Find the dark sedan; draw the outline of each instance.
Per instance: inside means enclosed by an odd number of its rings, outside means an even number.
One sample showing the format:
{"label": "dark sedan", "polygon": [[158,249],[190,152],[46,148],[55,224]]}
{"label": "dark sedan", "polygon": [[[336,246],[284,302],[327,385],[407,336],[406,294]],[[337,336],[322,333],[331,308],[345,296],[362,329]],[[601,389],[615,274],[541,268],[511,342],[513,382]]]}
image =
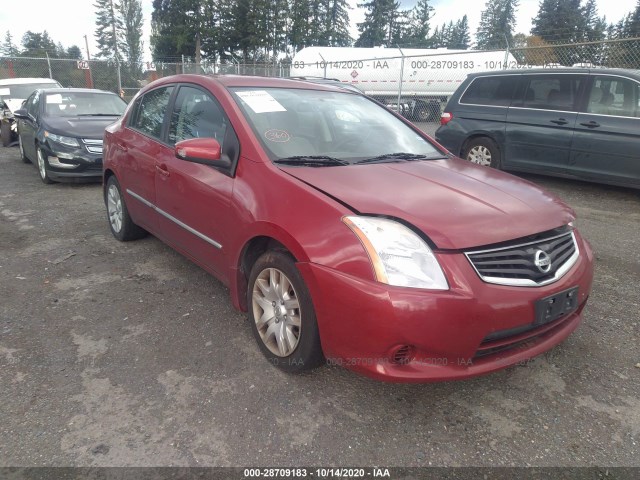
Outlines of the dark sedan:
{"label": "dark sedan", "polygon": [[59,89],[36,90],[26,101],[22,109],[17,110],[13,113],[18,120],[19,147],[22,160],[26,163],[31,162],[36,164],[42,181],[46,184],[63,181],[101,180],[102,172],[103,136],[105,127],[117,120],[124,112],[126,104],[122,99],[113,93],[90,89]]}

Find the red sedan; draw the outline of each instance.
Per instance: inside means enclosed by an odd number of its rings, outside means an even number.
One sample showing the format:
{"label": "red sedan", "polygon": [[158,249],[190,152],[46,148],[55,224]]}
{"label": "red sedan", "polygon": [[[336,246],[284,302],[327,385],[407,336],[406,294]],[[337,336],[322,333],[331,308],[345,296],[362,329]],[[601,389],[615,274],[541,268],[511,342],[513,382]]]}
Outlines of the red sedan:
{"label": "red sedan", "polygon": [[279,79],[182,75],[160,79],[141,90],[120,120],[106,129],[104,145],[104,193],[111,231],[119,241],[133,240],[149,231],[228,285],[233,303],[248,314],[259,347],[272,364],[288,372],[300,372],[326,362],[342,365],[381,380],[419,382],[465,378],[494,371],[533,357],[560,343],[578,326],[591,288],[593,255],[589,245],[573,226],[574,212],[558,198],[532,184],[504,173],[458,160],[413,125],[363,95],[336,87]]}

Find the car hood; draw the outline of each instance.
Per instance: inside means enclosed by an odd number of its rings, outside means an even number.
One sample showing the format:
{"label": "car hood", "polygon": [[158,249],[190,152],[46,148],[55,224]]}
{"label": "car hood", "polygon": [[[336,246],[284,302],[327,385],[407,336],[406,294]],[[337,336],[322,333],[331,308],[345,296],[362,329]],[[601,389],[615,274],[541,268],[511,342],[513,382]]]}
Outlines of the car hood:
{"label": "car hood", "polygon": [[101,117],[95,117],[87,116],[85,117],[49,117],[45,118],[43,124],[44,128],[58,134],[72,137],[91,138],[102,138],[104,133],[104,129],[109,125],[115,122],[119,117],[115,116]]}
{"label": "car hood", "polygon": [[310,167],[282,167],[283,171],[346,204],[358,213],[395,217],[410,223],[421,230],[441,249],[465,249],[507,241],[553,229],[569,223],[575,218],[574,212],[558,198],[531,183],[487,167],[480,167],[459,159],[314,168]]}
{"label": "car hood", "polygon": [[26,99],[5,98],[4,101],[7,106],[11,112],[13,112],[21,108],[22,102]]}

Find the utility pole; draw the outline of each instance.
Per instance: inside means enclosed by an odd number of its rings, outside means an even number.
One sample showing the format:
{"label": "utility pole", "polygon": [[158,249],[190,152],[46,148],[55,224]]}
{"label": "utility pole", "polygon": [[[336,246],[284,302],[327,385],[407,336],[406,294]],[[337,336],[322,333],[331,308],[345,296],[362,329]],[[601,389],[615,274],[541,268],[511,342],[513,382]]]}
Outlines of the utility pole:
{"label": "utility pole", "polygon": [[122,91],[122,87],[120,67],[120,62],[118,48],[118,41],[116,29],[116,20],[114,7],[113,0],[110,0],[111,16],[112,28],[112,32],[114,43],[115,58],[117,70],[118,95],[121,95]]}
{"label": "utility pole", "polygon": [[197,35],[196,36],[195,59],[196,67],[195,73],[198,74],[201,72],[201,45],[200,34],[199,32],[195,34]]}
{"label": "utility pole", "polygon": [[93,88],[94,84],[93,85],[93,80],[91,66],[91,60],[87,35],[84,35],[87,57],[88,67],[88,75],[87,82],[88,88]]}

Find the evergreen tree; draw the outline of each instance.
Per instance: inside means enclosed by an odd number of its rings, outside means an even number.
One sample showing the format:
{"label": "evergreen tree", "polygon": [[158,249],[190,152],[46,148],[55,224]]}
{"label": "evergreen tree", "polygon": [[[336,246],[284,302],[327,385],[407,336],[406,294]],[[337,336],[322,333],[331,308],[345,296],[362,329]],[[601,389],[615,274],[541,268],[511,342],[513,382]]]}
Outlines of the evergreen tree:
{"label": "evergreen tree", "polygon": [[22,42],[22,50],[21,55],[25,57],[44,57],[48,54],[53,57],[57,57],[57,49],[56,45],[50,37],[46,29],[43,33],[28,31],[23,35]]}
{"label": "evergreen tree", "polygon": [[457,22],[454,26],[452,30],[451,37],[447,46],[447,48],[454,49],[465,50],[469,48],[470,44],[470,35],[467,15],[464,15],[462,19]]}
{"label": "evergreen tree", "polygon": [[513,44],[513,33],[516,21],[515,15],[519,4],[519,0],[488,0],[481,15],[481,21],[476,35],[478,48],[483,49],[501,49]]}
{"label": "evergreen tree", "polygon": [[408,38],[406,39],[410,42],[410,46],[414,48],[429,48],[431,45],[431,39],[429,36],[431,30],[430,26],[430,22],[433,15],[434,8],[430,5],[429,0],[419,0],[416,5],[409,14]]}
{"label": "evergreen tree", "polygon": [[395,24],[400,15],[399,10],[399,2],[392,0],[372,0],[362,4],[358,4],[359,7],[363,7],[367,9],[365,16],[364,22],[358,24],[358,29],[361,34],[355,44],[356,47],[371,47],[383,45],[390,46],[397,42],[398,38],[394,38],[394,34]]}
{"label": "evergreen tree", "polygon": [[67,49],[64,56],[68,58],[75,59],[77,60],[82,59],[82,54],[80,49],[77,45],[73,45]]}
{"label": "evergreen tree", "polygon": [[311,27],[310,23],[311,7],[309,0],[292,0],[290,5],[291,19],[288,35],[288,42],[291,46],[294,53],[311,44],[310,33]]}
{"label": "evergreen tree", "polygon": [[548,42],[557,43],[567,43],[580,41],[585,30],[585,18],[583,17],[584,11],[579,0],[543,0],[540,5],[538,14],[533,20],[533,26],[531,33],[543,39]]}
{"label": "evergreen tree", "polygon": [[123,46],[123,52],[131,66],[142,63],[143,49],[142,33],[143,19],[141,0],[120,0],[117,13],[120,18],[120,22],[122,30],[122,35],[124,39]]}
{"label": "evergreen tree", "polygon": [[19,53],[17,46],[13,42],[13,37],[8,29],[4,41],[0,50],[0,53],[7,56],[14,56]]}
{"label": "evergreen tree", "polygon": [[325,32],[324,33],[327,39],[326,44],[329,46],[338,46],[343,47],[351,45],[352,41],[349,31],[350,20],[349,22],[349,8],[347,0],[328,0],[328,6],[326,14]]}
{"label": "evergreen tree", "polygon": [[96,9],[96,27],[95,36],[98,47],[98,52],[95,57],[102,58],[118,58],[120,61],[121,42],[120,33],[122,30],[122,24],[120,18],[116,13],[118,9],[118,4],[112,0],[96,0],[94,6]]}
{"label": "evergreen tree", "polygon": [[625,24],[624,32],[624,36],[628,38],[640,38],[640,0],[638,0],[635,10],[627,17]]}
{"label": "evergreen tree", "polygon": [[195,56],[196,42],[196,37],[201,34],[200,30],[203,24],[201,0],[153,0],[151,44],[154,58],[178,57],[184,55],[190,57]]}

